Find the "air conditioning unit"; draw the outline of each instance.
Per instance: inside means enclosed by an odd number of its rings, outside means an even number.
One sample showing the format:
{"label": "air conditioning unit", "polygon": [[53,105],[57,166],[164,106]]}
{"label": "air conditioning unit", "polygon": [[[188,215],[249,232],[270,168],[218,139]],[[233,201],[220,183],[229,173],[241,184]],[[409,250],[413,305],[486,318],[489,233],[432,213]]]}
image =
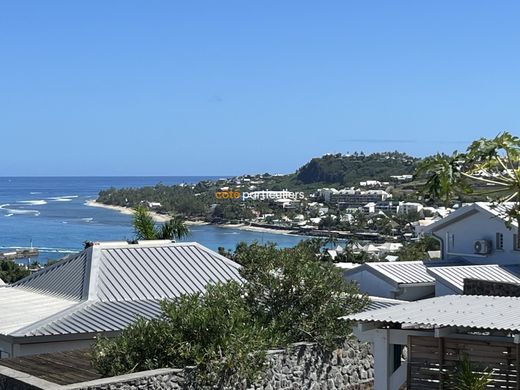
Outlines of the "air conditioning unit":
{"label": "air conditioning unit", "polygon": [[489,254],[491,250],[491,243],[487,240],[482,240],[476,240],[474,243],[474,252],[477,254]]}

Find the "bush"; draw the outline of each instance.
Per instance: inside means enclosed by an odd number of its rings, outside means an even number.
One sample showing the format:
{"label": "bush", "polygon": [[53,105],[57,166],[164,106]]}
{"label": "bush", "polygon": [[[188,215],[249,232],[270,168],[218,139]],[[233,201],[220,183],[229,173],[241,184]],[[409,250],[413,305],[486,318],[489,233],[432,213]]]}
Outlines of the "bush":
{"label": "bush", "polygon": [[351,331],[347,323],[339,317],[362,310],[368,303],[368,298],[360,296],[356,286],[345,282],[341,270],[330,263],[317,260],[315,252],[310,245],[298,245],[294,248],[278,249],[273,245],[263,246],[256,244],[247,247],[243,247],[237,251],[234,259],[242,265],[241,274],[247,281],[243,288],[253,316],[266,327],[270,329],[272,344],[283,347],[291,343],[303,341],[317,342],[331,349],[341,344]]}
{"label": "bush", "polygon": [[175,299],[162,302],[162,314],[160,318],[150,320],[140,319],[114,339],[98,338],[92,350],[92,360],[95,367],[104,375],[116,375],[131,372],[166,367],[178,367],[195,366],[194,377],[197,386],[224,388],[237,383],[250,384],[259,379],[265,368],[265,350],[271,347],[282,348],[293,342],[304,341],[318,342],[327,348],[334,348],[350,334],[349,325],[338,317],[363,309],[368,300],[360,295],[356,287],[345,282],[339,269],[326,262],[318,261],[311,245],[299,245],[292,249],[278,249],[273,245],[264,245],[238,246],[233,259],[242,264],[241,272],[244,282],[240,284],[235,282],[207,286],[206,292],[190,295],[183,295]]}
{"label": "bush", "polygon": [[97,339],[92,351],[93,366],[101,373],[106,376],[165,367],[177,367],[196,366],[196,380],[199,386],[214,385],[220,388],[244,381],[249,383],[257,379],[263,368],[268,337],[266,330],[253,320],[242,294],[242,287],[234,282],[209,286],[204,294],[183,295],[171,301],[162,301],[162,314],[161,318],[150,320],[140,319],[112,340],[104,338]]}

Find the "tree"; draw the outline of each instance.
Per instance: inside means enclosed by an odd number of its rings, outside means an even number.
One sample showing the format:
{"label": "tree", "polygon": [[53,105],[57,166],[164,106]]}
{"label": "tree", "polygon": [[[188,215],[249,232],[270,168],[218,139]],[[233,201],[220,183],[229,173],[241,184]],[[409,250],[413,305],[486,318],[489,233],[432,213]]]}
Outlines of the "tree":
{"label": "tree", "polygon": [[196,388],[222,388],[242,382],[251,383],[258,379],[263,370],[268,337],[267,330],[254,321],[243,295],[242,287],[236,281],[231,283],[208,286],[206,292],[189,295],[183,295],[170,301],[162,301],[162,314],[159,318],[150,320],[141,319],[123,331],[121,335],[114,339],[98,338],[92,350],[94,367],[104,375],[110,375],[168,367],[197,366],[194,377]]}
{"label": "tree", "polygon": [[441,200],[446,208],[449,206],[451,201],[456,194],[462,192],[466,192],[468,188],[460,169],[461,156],[456,152],[450,156],[442,154],[437,154],[427,158],[419,164],[415,176],[415,180],[419,177],[426,177],[426,182],[423,187],[423,191],[432,201]]}
{"label": "tree", "polygon": [[398,258],[399,261],[412,261],[424,259],[424,260],[429,258],[428,251],[435,251],[440,249],[440,245],[438,241],[434,238],[430,236],[426,236],[415,242],[405,242],[403,245],[395,254]]}
{"label": "tree", "polygon": [[181,239],[189,235],[189,228],[185,225],[184,217],[176,216],[161,225],[162,226],[157,227],[153,218],[146,208],[142,206],[139,206],[134,209],[133,225],[137,240],[145,240],[168,239],[170,240]]}
{"label": "tree", "polygon": [[0,279],[6,283],[13,283],[29,275],[30,271],[24,267],[19,265],[14,262],[10,260],[0,260]]}
{"label": "tree", "polygon": [[345,322],[338,317],[362,310],[368,302],[367,297],[360,297],[359,291],[355,285],[345,282],[341,270],[328,262],[317,261],[316,253],[308,245],[299,245],[293,248],[277,249],[274,244],[263,245],[253,244],[236,253],[235,258],[242,265],[241,274],[247,282],[244,285],[245,296],[249,303],[253,315],[264,326],[270,329],[273,336],[272,345],[284,346],[290,343],[304,341],[317,342],[328,347],[333,347],[341,343],[350,334],[350,330]]}
{"label": "tree", "polygon": [[503,132],[491,139],[482,138],[473,142],[467,149],[465,153],[455,153],[446,162],[442,163],[441,159],[437,159],[437,164],[431,164],[429,169],[427,164],[417,172],[428,177],[424,188],[425,192],[433,198],[442,194],[446,205],[454,194],[462,194],[473,193],[479,196],[484,196],[497,204],[503,204],[507,202],[514,202],[506,213],[509,218],[508,225],[515,220],[520,230],[520,138],[514,136],[507,132]]}

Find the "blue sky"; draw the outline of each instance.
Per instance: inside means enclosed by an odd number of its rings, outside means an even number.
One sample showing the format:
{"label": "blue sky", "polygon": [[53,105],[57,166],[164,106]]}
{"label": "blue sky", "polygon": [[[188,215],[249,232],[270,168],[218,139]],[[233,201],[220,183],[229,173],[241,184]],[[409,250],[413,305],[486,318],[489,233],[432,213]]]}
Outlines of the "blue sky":
{"label": "blue sky", "polygon": [[511,1],[288,1],[98,1],[8,0],[0,2],[0,176],[13,175],[225,175],[262,172],[290,172],[311,158],[330,152],[401,150],[417,156],[465,148],[471,140],[506,130],[518,134],[520,119],[520,3]]}

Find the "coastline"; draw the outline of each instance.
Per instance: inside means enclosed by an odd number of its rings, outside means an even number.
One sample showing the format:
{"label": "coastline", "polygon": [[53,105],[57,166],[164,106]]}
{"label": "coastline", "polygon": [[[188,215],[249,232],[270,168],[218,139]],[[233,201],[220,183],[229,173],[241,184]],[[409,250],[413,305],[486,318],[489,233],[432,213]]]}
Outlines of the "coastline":
{"label": "coastline", "polygon": [[260,227],[252,226],[245,224],[223,224],[221,225],[217,225],[218,227],[227,228],[231,228],[241,230],[261,233],[265,233],[285,235],[289,235],[293,236],[299,234],[293,230],[285,230],[275,229],[264,227]]}
{"label": "coastline", "polygon": [[[215,226],[223,228],[229,228],[253,232],[286,235],[295,235],[296,231],[283,230],[252,226],[245,224],[215,224]],[[127,207],[110,205],[99,203],[96,200],[93,199],[85,201],[85,205],[91,207],[95,207],[109,209],[127,215],[133,215],[133,210]],[[155,222],[163,223],[169,221],[171,217],[170,216],[150,211],[150,213]],[[212,224],[210,222],[194,221],[186,220],[186,225],[193,226],[208,225]]]}
{"label": "coastline", "polygon": [[[108,209],[119,212],[119,213],[127,215],[133,215],[134,211],[130,208],[121,206],[107,205],[102,203],[98,203],[95,199],[85,201],[85,205],[91,207],[95,207]],[[156,213],[152,211],[150,213],[155,222],[165,222],[170,220],[170,217],[165,215]]]}

